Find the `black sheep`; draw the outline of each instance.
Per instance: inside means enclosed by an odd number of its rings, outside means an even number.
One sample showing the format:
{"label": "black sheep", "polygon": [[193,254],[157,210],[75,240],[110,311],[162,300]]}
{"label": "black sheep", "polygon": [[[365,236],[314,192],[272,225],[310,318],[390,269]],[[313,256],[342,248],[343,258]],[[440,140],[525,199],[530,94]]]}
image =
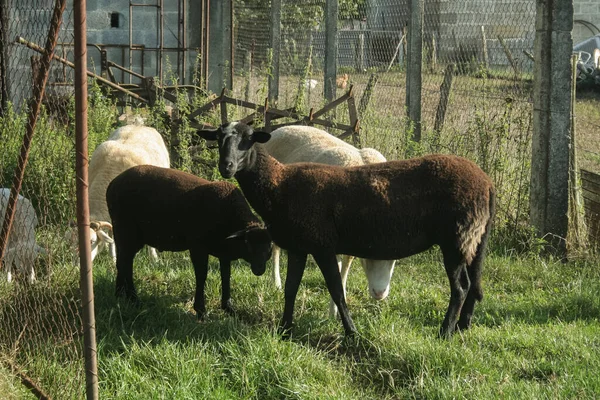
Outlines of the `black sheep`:
{"label": "black sheep", "polygon": [[145,244],[162,251],[180,251],[189,250],[196,277],[196,290],[194,308],[199,318],[203,318],[205,311],[204,288],[207,272],[209,254],[219,258],[222,284],[222,294],[221,307],[227,311],[232,312],[230,293],[230,264],[232,260],[242,258],[249,262],[253,273],[258,276],[263,274],[271,254],[271,240],[267,231],[252,212],[240,190],[228,182],[211,182],[181,171],[148,165],[142,165],[128,169],[116,177],[108,186],[106,196],[110,216],[112,220],[114,237],[117,253],[117,267],[116,294],[136,301],[137,297],[133,281],[133,261],[136,254]]}
{"label": "black sheep", "polygon": [[219,171],[224,178],[235,177],[248,201],[266,223],[274,243],[288,251],[288,271],[285,286],[285,307],[280,327],[283,332],[291,330],[295,298],[304,272],[307,254],[312,254],[323,275],[332,298],[339,311],[347,335],[356,331],[345,302],[336,254],[344,254],[373,259],[399,259],[422,252],[437,244],[441,249],[451,290],[449,305],[439,334],[448,338],[456,328],[467,329],[470,325],[476,300],[482,300],[481,275],[482,263],[494,213],[495,191],[492,181],[476,164],[464,158],[448,155],[431,155],[409,160],[396,161],[353,167],[343,167],[312,163],[281,164],[268,154],[261,144],[269,140],[270,133],[256,131],[242,123],[223,124],[216,130],[197,131],[202,138],[219,141]]}

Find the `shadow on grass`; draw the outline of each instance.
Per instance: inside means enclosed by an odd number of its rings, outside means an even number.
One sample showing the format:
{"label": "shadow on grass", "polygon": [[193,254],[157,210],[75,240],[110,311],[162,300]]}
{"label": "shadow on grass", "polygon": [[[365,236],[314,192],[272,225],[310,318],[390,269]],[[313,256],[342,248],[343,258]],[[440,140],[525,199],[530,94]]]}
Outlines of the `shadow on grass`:
{"label": "shadow on grass", "polygon": [[135,303],[115,296],[115,283],[113,277],[102,275],[94,279],[97,335],[98,341],[102,341],[104,349],[108,351],[119,350],[133,337],[137,340],[147,342],[163,338],[175,342],[184,342],[194,339],[216,342],[221,342],[243,336],[244,331],[265,323],[265,318],[260,308],[245,309],[237,308],[233,316],[226,313],[219,308],[220,300],[216,301],[207,297],[207,314],[203,320],[198,321],[193,306],[193,293],[169,293],[156,296],[138,290],[139,302]]}
{"label": "shadow on grass", "polygon": [[600,317],[600,304],[597,299],[593,298],[589,295],[574,294],[563,294],[552,299],[541,303],[525,303],[501,304],[490,302],[479,306],[475,311],[474,324],[489,327],[496,327],[502,325],[506,320],[516,321],[524,324],[533,325],[544,325],[554,321],[559,321],[568,323],[578,321],[597,321]]}

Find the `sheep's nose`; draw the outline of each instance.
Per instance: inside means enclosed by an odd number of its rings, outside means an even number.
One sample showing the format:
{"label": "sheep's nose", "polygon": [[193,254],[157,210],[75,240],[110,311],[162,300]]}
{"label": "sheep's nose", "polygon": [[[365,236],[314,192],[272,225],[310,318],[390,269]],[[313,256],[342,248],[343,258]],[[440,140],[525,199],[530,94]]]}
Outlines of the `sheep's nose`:
{"label": "sheep's nose", "polygon": [[377,300],[381,300],[386,297],[386,295],[387,289],[380,290],[372,289],[371,292],[372,297],[376,299]]}
{"label": "sheep's nose", "polygon": [[233,162],[230,161],[226,163],[226,168],[230,170],[233,168]]}

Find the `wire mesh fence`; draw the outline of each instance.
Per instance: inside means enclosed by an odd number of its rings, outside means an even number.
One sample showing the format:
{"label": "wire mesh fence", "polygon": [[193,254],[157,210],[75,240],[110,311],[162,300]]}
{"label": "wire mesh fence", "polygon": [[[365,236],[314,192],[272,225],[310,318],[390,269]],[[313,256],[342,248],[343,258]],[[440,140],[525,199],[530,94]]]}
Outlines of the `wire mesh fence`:
{"label": "wire mesh fence", "polygon": [[[532,234],[528,221],[532,123],[533,69],[535,2],[528,0],[495,1],[473,0],[466,2],[426,1],[423,18],[421,141],[413,141],[414,124],[406,117],[406,101],[411,9],[409,0],[359,1],[340,1],[337,22],[337,73],[334,86],[338,96],[352,89],[360,120],[360,146],[378,148],[390,161],[438,151],[460,155],[475,160],[494,180],[499,190],[496,236],[508,242],[505,248],[514,248],[527,243],[524,236]],[[54,398],[82,398],[84,391],[84,366],[81,310],[76,250],[71,222],[75,219],[75,176],[73,70],[63,63],[53,62],[27,165],[13,229],[1,274],[7,277],[9,260],[15,260],[11,282],[0,278],[0,361],[5,366],[25,373]],[[325,0],[281,0],[281,49],[273,49],[273,3],[260,0],[233,0],[233,34],[234,72],[231,96],[261,105],[269,94],[269,81],[275,56],[279,61],[278,109],[292,109],[303,115],[324,105],[326,37],[325,27],[328,17]],[[1,95],[0,152],[1,207],[5,207],[25,134],[30,101],[40,70],[40,53],[22,43],[45,45],[55,0],[28,0],[3,3],[1,11],[0,54]],[[576,122],[582,166],[600,173],[600,146],[594,136],[600,126],[595,96],[588,96],[578,101]],[[89,98],[89,154],[113,130],[117,110],[105,91],[93,86]],[[127,45],[120,43],[116,54],[121,56],[120,64],[140,73],[162,70],[158,49],[151,50],[156,59],[144,68],[144,56],[127,58]],[[73,61],[72,9],[66,8],[55,55]],[[191,65],[197,51],[181,52],[177,50],[178,73],[190,76],[198,71]],[[350,123],[346,102],[326,117],[344,124]],[[188,138],[172,137],[184,151],[193,148]],[[156,9],[137,18],[156,19]],[[129,19],[119,13],[114,21],[117,25]],[[188,153],[182,158],[199,160]]]}
{"label": "wire mesh fence", "polygon": [[[529,165],[532,128],[531,121],[535,3],[531,1],[494,2],[481,0],[464,3],[434,1],[425,3],[423,19],[422,86],[422,140],[418,143],[411,141],[411,127],[406,118],[406,92],[410,6],[408,0],[378,0],[353,3],[355,8],[344,7],[347,2],[340,2],[337,38],[337,72],[336,87],[338,95],[352,86],[359,108],[362,145],[379,148],[389,160],[427,152],[447,152],[466,156],[476,161],[493,177],[500,189],[499,220],[509,229],[524,225],[528,216]],[[325,0],[302,3],[282,0],[279,95],[278,108],[295,108],[305,113],[323,105],[325,38],[326,6]],[[270,45],[271,7],[266,1],[235,1],[235,36],[236,62],[234,91],[240,96],[261,103],[268,92],[266,87],[273,55]],[[338,122],[347,123],[347,112],[338,112],[335,117]]]}
{"label": "wire mesh fence", "polygon": [[[35,129],[19,197],[16,203],[15,219],[7,243],[0,285],[0,365],[27,380],[41,392],[55,398],[81,398],[84,394],[84,364],[80,308],[79,271],[76,261],[76,243],[64,239],[75,216],[75,157],[72,113],[73,72],[59,63],[51,63],[49,82]],[[4,222],[10,191],[18,164],[23,161],[21,149],[29,123],[28,115],[34,108],[31,98],[43,70],[40,64],[41,54],[16,42],[15,37],[22,37],[43,47],[48,40],[53,15],[57,1],[37,1],[3,2],[2,10],[1,60],[2,68],[2,111],[0,126],[0,179],[1,183],[0,214]],[[58,42],[73,43],[72,10],[68,7],[62,16],[62,24],[58,36]],[[67,58],[74,58],[70,50],[58,48],[56,52]]]}

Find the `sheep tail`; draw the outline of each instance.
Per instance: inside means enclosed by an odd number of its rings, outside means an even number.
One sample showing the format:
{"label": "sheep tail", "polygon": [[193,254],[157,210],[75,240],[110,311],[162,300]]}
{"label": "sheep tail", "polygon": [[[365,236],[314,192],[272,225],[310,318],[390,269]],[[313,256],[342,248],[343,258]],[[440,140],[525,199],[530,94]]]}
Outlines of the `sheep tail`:
{"label": "sheep tail", "polygon": [[481,285],[481,279],[483,263],[485,256],[485,252],[490,234],[495,213],[495,206],[496,196],[494,188],[490,188],[489,207],[489,218],[486,224],[485,230],[477,247],[475,256],[467,269],[473,292],[479,302],[483,299],[483,291]]}

